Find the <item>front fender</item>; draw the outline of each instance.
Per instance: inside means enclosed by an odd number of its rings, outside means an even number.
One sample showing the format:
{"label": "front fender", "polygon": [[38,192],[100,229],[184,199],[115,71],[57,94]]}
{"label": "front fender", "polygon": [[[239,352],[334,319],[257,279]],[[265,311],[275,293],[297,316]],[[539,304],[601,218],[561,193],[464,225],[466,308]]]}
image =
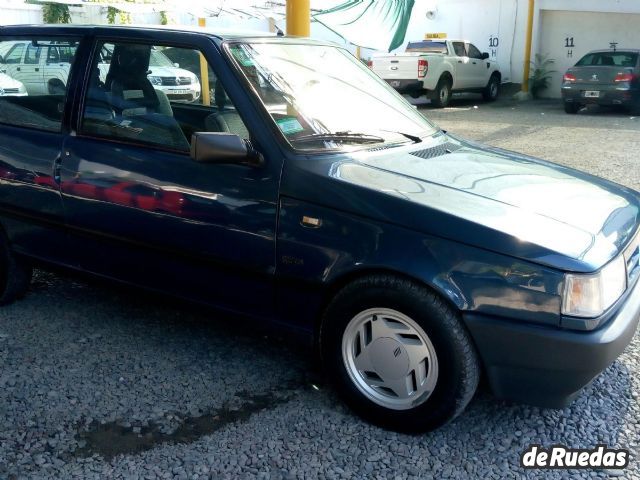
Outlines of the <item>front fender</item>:
{"label": "front fender", "polygon": [[283,198],[280,203],[280,215],[276,251],[276,269],[279,285],[281,313],[286,322],[292,321],[302,328],[312,330],[319,315],[337,285],[342,285],[344,280],[372,272],[394,272],[414,279],[433,289],[460,311],[484,313],[550,325],[560,325],[560,289],[563,277],[559,271],[459,243],[299,200]]}

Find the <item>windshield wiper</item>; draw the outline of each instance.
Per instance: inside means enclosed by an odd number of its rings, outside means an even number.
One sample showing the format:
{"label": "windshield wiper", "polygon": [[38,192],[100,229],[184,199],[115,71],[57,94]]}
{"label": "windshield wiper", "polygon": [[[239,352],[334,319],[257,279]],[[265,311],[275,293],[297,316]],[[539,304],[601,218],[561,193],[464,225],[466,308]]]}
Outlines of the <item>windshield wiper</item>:
{"label": "windshield wiper", "polygon": [[403,136],[412,141],[415,143],[421,143],[422,139],[418,136],[403,132],[399,131],[387,130],[380,130],[380,131],[398,134]]}
{"label": "windshield wiper", "polygon": [[384,142],[384,138],[378,136],[361,133],[343,132],[337,132],[333,133],[317,133],[305,135],[292,139],[293,142],[333,141],[361,143],[379,143]]}

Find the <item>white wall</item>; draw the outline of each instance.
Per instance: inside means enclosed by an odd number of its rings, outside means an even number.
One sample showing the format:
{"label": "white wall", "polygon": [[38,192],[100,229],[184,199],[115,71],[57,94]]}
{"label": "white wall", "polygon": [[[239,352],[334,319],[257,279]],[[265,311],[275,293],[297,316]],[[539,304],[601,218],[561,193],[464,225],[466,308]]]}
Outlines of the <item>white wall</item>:
{"label": "white wall", "polygon": [[31,24],[39,24],[43,22],[42,15],[42,7],[38,5],[31,5],[15,3],[3,2],[0,1],[0,25]]}
{"label": "white wall", "polygon": [[[487,51],[498,61],[503,72],[503,81],[522,82],[523,78],[525,39],[529,0],[417,0],[415,4],[405,41],[424,39],[425,33],[446,33],[449,38],[461,38],[471,41],[482,51]],[[547,10],[566,11],[629,13],[640,13],[640,0],[535,0],[534,25],[532,44],[532,59],[535,53],[541,52],[543,31],[541,21],[541,11]],[[589,26],[576,22],[570,26],[578,35],[589,35]],[[427,11],[435,11],[433,19],[427,18]],[[364,50],[363,57],[371,53]],[[602,21],[608,21],[605,15]],[[396,51],[403,51],[403,46]]]}

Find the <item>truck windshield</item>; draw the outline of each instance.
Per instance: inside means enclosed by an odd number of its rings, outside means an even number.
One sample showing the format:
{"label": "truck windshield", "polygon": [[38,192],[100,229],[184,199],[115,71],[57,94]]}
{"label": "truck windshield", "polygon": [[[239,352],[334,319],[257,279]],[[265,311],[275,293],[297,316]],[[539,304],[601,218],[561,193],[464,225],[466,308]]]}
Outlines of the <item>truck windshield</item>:
{"label": "truck windshield", "polygon": [[232,43],[228,47],[238,67],[255,90],[276,124],[293,148],[301,150],[322,150],[368,148],[374,143],[399,144],[416,141],[437,131],[423,116],[346,50],[333,46],[278,43]]}

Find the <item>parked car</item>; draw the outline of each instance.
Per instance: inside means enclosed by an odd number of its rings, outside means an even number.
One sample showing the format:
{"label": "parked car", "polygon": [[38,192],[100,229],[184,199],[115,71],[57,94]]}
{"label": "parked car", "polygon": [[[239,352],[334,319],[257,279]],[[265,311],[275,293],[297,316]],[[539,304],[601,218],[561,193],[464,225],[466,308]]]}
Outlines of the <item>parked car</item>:
{"label": "parked car", "polygon": [[[482,374],[497,396],[547,407],[564,407],[626,348],[636,331],[640,307],[639,194],[623,186],[539,159],[470,142],[439,129],[342,47],[309,39],[237,35],[147,27],[0,26],[0,45],[17,35],[39,45],[55,41],[77,46],[64,96],[0,97],[0,196],[1,254],[0,303],[7,304],[27,293],[32,265],[58,265],[181,297],[254,318],[316,344],[330,379],[351,407],[370,422],[403,431],[422,431],[436,428],[460,414],[472,398]],[[153,52],[170,45],[202,53],[216,76],[216,104],[163,102],[147,76]],[[114,46],[105,81],[101,81],[101,52],[104,44]]]}
{"label": "parked car", "polygon": [[[53,40],[47,43],[20,41],[7,42],[4,56],[0,60],[3,70],[13,79],[23,81],[30,95],[55,94],[63,94],[65,89],[71,63],[75,53],[76,45]],[[194,101],[200,98],[200,83],[195,75],[173,63],[161,52],[154,49],[151,53],[148,76],[153,87],[164,92],[172,100]],[[98,67],[101,73],[100,80],[105,81],[113,53],[111,45],[105,44],[101,49]]]}
{"label": "parked car", "polygon": [[483,53],[471,43],[463,40],[443,40],[409,42],[404,53],[384,54],[374,54],[369,63],[373,71],[401,93],[407,93],[416,98],[425,94],[432,100],[432,104],[437,107],[447,107],[453,92],[474,92],[481,93],[486,101],[494,101],[498,96],[502,77],[498,64],[489,58],[489,53]]}
{"label": "parked car", "polygon": [[590,52],[583,57],[564,74],[561,90],[566,113],[574,114],[578,112],[582,106],[592,104],[613,106],[617,105],[625,107],[631,110],[640,110],[640,49],[619,49],[617,50],[598,50]]}
{"label": "parked car", "polygon": [[3,73],[0,67],[0,96],[26,96],[27,92],[25,86],[20,82]]}

